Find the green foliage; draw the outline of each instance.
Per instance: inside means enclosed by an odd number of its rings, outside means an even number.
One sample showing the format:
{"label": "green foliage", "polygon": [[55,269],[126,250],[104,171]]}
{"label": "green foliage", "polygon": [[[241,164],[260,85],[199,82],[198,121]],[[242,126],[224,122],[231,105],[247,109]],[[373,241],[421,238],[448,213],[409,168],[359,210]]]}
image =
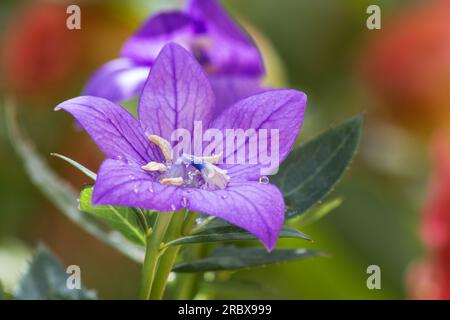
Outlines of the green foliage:
{"label": "green foliage", "polygon": [[[166,246],[183,245],[190,244],[205,243],[214,242],[229,241],[252,240],[257,240],[257,238],[251,234],[244,230],[232,226],[226,229],[204,232],[195,234],[176,239],[166,244]],[[297,238],[310,240],[308,237],[297,230],[287,227],[283,227],[283,229],[280,233],[280,238]]]}
{"label": "green foliage", "polygon": [[[274,183],[278,185],[284,194],[288,209],[285,214],[287,219],[297,217],[294,223],[303,226],[314,222],[323,217],[341,204],[341,199],[336,199],[314,207],[325,195],[329,193],[349,166],[358,146],[361,134],[363,117],[359,115],[327,131],[290,154],[281,168],[279,174],[273,177]],[[270,253],[260,248],[248,248],[222,247],[209,256],[195,261],[181,263],[174,267],[174,271],[181,272],[198,272],[241,269],[294,260],[321,254],[317,251],[301,249],[275,249]],[[210,218],[194,230],[192,235],[177,239],[167,245],[236,240],[249,240],[255,237],[246,232],[217,219]],[[289,229],[285,227],[279,237],[288,237],[309,238],[295,229]]]}
{"label": "green foliage", "polygon": [[[255,236],[244,230],[219,219],[215,218],[209,221],[206,225],[195,230],[195,228],[191,235],[186,236],[173,240],[165,245],[169,246],[191,244],[205,243],[225,241],[255,240],[259,240]],[[280,233],[280,238],[296,238],[308,240],[312,240],[308,236],[298,230],[287,227],[283,227]]]}
{"label": "green foliage", "polygon": [[0,300],[9,300],[11,298],[9,294],[4,290],[4,287],[1,281],[0,282]]}
{"label": "green foliage", "polygon": [[315,206],[308,210],[304,213],[294,218],[292,222],[294,224],[297,226],[304,226],[309,225],[323,218],[329,213],[340,206],[342,202],[341,198],[337,198],[328,201],[322,204]]}
{"label": "green foliage", "polygon": [[96,206],[92,205],[91,200],[93,191],[93,187],[87,187],[80,193],[80,210],[94,216],[100,220],[105,222],[113,229],[120,232],[125,238],[138,245],[145,246],[146,242],[145,235],[140,226],[133,209],[125,207],[105,206]]}
{"label": "green foliage", "polygon": [[[309,209],[327,194],[335,185],[349,166],[358,146],[361,134],[363,121],[362,115],[359,115],[325,132],[291,153],[280,168],[279,173],[273,177],[273,181],[282,191],[287,204],[291,209],[296,208],[298,213],[302,213]],[[286,217],[291,218],[298,214],[294,212]]]}
{"label": "green foliage", "polygon": [[49,250],[41,245],[35,252],[26,272],[22,277],[18,285],[14,291],[14,298],[21,300],[73,300],[96,299],[96,294],[92,291],[82,289],[69,289],[67,286],[67,280],[69,276],[65,271],[63,266],[52,254]]}
{"label": "green foliage", "polygon": [[83,173],[90,178],[95,181],[97,176],[96,174],[82,165],[72,159],[69,158],[63,155],[56,153],[52,153],[51,155],[59,158],[67,162],[79,170]]}
{"label": "green foliage", "polygon": [[104,242],[135,261],[143,262],[143,250],[118,237],[114,234],[106,231],[93,219],[87,214],[79,211],[77,202],[78,192],[70,185],[56,174],[36,151],[34,147],[19,129],[15,116],[15,109],[13,104],[8,104],[5,109],[5,116],[7,132],[12,145],[23,164],[26,172],[34,184],[50,202],[54,204],[67,218],[82,228],[91,235]]}
{"label": "green foliage", "polygon": [[[341,204],[341,199],[336,199],[317,205],[325,195],[329,193],[349,166],[359,143],[363,120],[362,116],[357,116],[327,131],[290,154],[281,168],[279,174],[273,177],[273,182],[278,185],[284,194],[287,206],[286,219],[291,219],[292,225],[303,226],[314,222],[323,217]],[[77,193],[54,173],[21,134],[18,129],[10,110],[8,121],[9,134],[17,153],[24,163],[26,171],[39,189],[68,217],[87,231],[140,263],[143,258],[143,251],[141,247],[146,245],[145,226],[150,225],[155,215],[146,217],[133,208],[106,206],[93,206],[92,201],[93,186],[82,189],[77,205]],[[209,256],[202,255],[191,261],[181,262],[171,270],[177,272],[194,273],[201,272],[245,269],[303,259],[309,257],[321,255],[320,251],[301,249],[275,249],[270,252],[260,247],[242,247],[226,246],[219,247]],[[73,291],[66,288],[67,275],[62,265],[44,248],[39,248],[32,261],[28,271],[20,282],[14,294],[17,299],[93,299],[92,293],[84,290]],[[191,234],[166,242],[165,247],[232,241],[257,240],[255,236],[222,220],[211,217],[194,227]],[[294,238],[310,240],[308,236],[297,230],[284,226],[280,234],[280,238]],[[96,180],[96,174],[70,158],[57,154],[53,154],[72,165],[92,179]],[[122,235],[124,239],[117,237],[117,233],[105,231],[104,224]],[[0,288],[0,298],[8,297]]]}
{"label": "green foliage", "polygon": [[262,266],[303,259],[308,257],[321,255],[320,251],[301,249],[275,249],[270,252],[262,248],[240,248],[231,246],[229,247],[220,247],[209,256],[202,259],[181,263],[175,266],[173,271],[178,272],[202,272],[243,269]]}

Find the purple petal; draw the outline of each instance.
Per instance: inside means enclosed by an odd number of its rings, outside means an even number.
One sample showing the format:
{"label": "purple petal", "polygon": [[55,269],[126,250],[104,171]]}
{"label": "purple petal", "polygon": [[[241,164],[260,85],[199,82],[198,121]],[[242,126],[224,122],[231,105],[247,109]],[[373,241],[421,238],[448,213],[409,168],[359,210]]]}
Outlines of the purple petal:
{"label": "purple petal", "polygon": [[146,65],[138,64],[127,58],[120,58],[111,61],[102,66],[91,78],[84,90],[83,94],[85,95],[101,97],[115,102],[129,100],[140,93],[151,68]]}
{"label": "purple petal", "polygon": [[204,23],[207,37],[210,42],[206,51],[207,59],[210,65],[217,73],[238,74],[245,74],[249,75],[260,76],[264,74],[264,65],[259,51],[249,35],[241,28],[237,22],[233,20],[220,5],[217,0],[191,0],[186,11],[195,19]]}
{"label": "purple petal", "polygon": [[123,206],[146,209],[148,210],[173,211],[181,209],[182,205],[181,189],[173,186],[162,185],[158,181],[154,181],[150,174],[141,169],[139,165],[118,160],[106,159],[101,165],[94,188],[93,196],[92,200],[94,205],[106,205]]}
{"label": "purple petal", "polygon": [[141,62],[152,63],[155,59],[165,44],[172,42],[176,42],[182,44],[189,45],[187,41],[193,38],[195,31],[195,25],[190,17],[184,13],[179,11],[169,11],[150,17],[136,33],[126,42],[121,51],[121,55]]}
{"label": "purple petal", "polygon": [[209,124],[214,110],[214,95],[209,82],[202,68],[190,54],[180,46],[175,44],[169,44],[164,47],[153,66],[140,98],[138,110],[140,121],[148,132],[162,137],[170,141],[171,135],[175,129],[182,128],[192,132],[194,125],[194,121],[201,121],[206,128]]}
{"label": "purple petal", "polygon": [[225,220],[252,233],[262,241],[268,250],[271,250],[275,245],[284,220],[284,212],[285,204],[281,193],[274,185],[255,182],[230,183],[226,189],[213,191],[194,189],[187,195],[188,199],[188,203],[187,207],[191,210],[199,211]]}
{"label": "purple petal", "polygon": [[84,128],[104,154],[111,158],[121,158],[140,163],[146,163],[151,159],[159,160],[153,155],[158,153],[153,153],[153,147],[147,139],[139,123],[128,111],[112,102],[102,98],[87,96],[80,96],[66,101],[58,105],[55,110],[63,109],[73,115],[83,129]]}
{"label": "purple petal", "polygon": [[[224,163],[223,168],[227,169],[230,176],[235,179],[254,179],[262,175],[261,168],[276,168],[283,161],[290,151],[301,128],[306,106],[306,94],[295,90],[281,89],[272,90],[257,94],[240,101],[227,109],[214,120],[210,127],[223,131]],[[252,134],[253,139],[244,139],[243,143],[235,142],[233,148],[226,148],[226,140],[230,141],[234,135],[232,131],[226,129],[255,129],[256,137]],[[272,135],[273,131],[278,132],[278,145],[274,137],[274,149],[272,149]],[[250,141],[254,142],[256,138],[258,143],[256,152],[249,152],[256,149],[249,147]],[[269,164],[265,156],[275,155],[278,150],[278,157],[270,158]],[[265,143],[265,147],[261,147],[260,143]],[[265,131],[267,136],[261,135]],[[236,164],[236,160],[241,161]],[[269,175],[270,171],[265,173]]]}
{"label": "purple petal", "polygon": [[265,185],[257,182],[232,183],[224,190],[211,191],[199,189],[183,189],[172,186],[165,186],[156,181],[136,164],[123,162],[119,160],[107,159],[101,165],[94,188],[93,205],[109,205],[133,207],[151,210],[168,211],[179,210],[184,207],[218,217],[227,221],[250,232],[260,239],[269,250],[273,248],[276,242],[284,220],[284,202],[280,191],[274,186],[269,184]]}
{"label": "purple petal", "polygon": [[112,60],[104,65],[92,76],[83,92],[84,95],[100,97],[116,102],[129,100],[137,95],[141,92],[150,71],[150,67],[145,65],[138,64],[129,59],[123,58]]}
{"label": "purple petal", "polygon": [[209,79],[215,95],[216,100],[215,111],[215,116],[219,115],[222,111],[231,106],[240,100],[249,96],[267,90],[262,87],[258,78],[252,77],[228,75],[211,75]]}

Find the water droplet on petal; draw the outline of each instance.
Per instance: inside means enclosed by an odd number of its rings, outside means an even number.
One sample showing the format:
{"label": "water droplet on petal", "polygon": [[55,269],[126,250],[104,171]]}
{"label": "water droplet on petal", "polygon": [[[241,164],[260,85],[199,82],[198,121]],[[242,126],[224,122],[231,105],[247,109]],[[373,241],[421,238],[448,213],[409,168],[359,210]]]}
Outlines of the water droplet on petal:
{"label": "water droplet on petal", "polygon": [[123,156],[122,155],[118,155],[113,158],[116,160],[122,160],[123,158]]}
{"label": "water droplet on petal", "polygon": [[266,176],[261,176],[259,179],[259,183],[266,184],[268,184],[270,181],[268,177]]}
{"label": "water droplet on petal", "polygon": [[222,196],[221,194],[221,199],[225,200],[226,199],[228,198],[228,195],[224,194]]}
{"label": "water droplet on petal", "polygon": [[188,204],[188,200],[184,195],[181,200],[181,206],[185,208],[186,208]]}
{"label": "water droplet on petal", "polygon": [[150,185],[148,189],[149,192],[152,193],[154,192],[154,190],[152,185]]}
{"label": "water droplet on petal", "polygon": [[135,185],[133,189],[134,194],[135,193],[138,193],[139,191],[139,189],[137,185]]}
{"label": "water droplet on petal", "polygon": [[170,206],[172,211],[175,211],[176,209],[176,208],[175,204],[173,204]]}
{"label": "water droplet on petal", "polygon": [[127,177],[131,180],[134,180],[136,178],[132,175],[130,175]]}

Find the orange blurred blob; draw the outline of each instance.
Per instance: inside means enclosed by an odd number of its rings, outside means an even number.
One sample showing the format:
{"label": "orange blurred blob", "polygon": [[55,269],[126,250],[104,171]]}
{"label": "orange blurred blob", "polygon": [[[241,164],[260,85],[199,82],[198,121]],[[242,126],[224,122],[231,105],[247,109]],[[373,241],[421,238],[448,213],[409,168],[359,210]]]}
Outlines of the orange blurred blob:
{"label": "orange blurred blob", "polygon": [[422,228],[422,237],[429,251],[429,255],[426,261],[415,265],[410,269],[407,280],[411,297],[418,299],[450,299],[450,139],[448,134],[442,133],[435,137],[433,147],[433,174],[426,203],[424,209],[424,214]]}
{"label": "orange blurred blob", "polygon": [[362,65],[362,73],[365,81],[379,100],[382,109],[400,123],[415,127],[420,126],[434,126],[448,119],[450,99],[450,1],[446,0],[439,1],[426,1],[405,11],[399,15],[393,17],[391,21],[384,26],[365,50]]}
{"label": "orange blurred blob", "polygon": [[[18,11],[10,21],[1,42],[2,54],[2,66],[5,71],[4,85],[9,93],[13,93],[20,99],[32,102],[27,105],[35,105],[34,102],[42,102],[43,105],[52,103],[68,97],[78,95],[93,71],[105,62],[118,55],[121,45],[133,31],[131,25],[115,7],[95,4],[85,4],[81,7],[81,30],[69,30],[65,22],[70,15],[66,13],[67,4],[44,1],[36,1]],[[136,17],[126,14],[127,18],[132,21]]]}
{"label": "orange blurred blob", "polygon": [[6,87],[18,94],[29,94],[33,95],[52,90],[60,90],[69,75],[75,71],[81,58],[80,34],[79,30],[68,30],[66,26],[66,6],[54,4],[34,4],[26,8],[15,17],[9,26],[3,43],[4,51],[4,65],[6,76]]}

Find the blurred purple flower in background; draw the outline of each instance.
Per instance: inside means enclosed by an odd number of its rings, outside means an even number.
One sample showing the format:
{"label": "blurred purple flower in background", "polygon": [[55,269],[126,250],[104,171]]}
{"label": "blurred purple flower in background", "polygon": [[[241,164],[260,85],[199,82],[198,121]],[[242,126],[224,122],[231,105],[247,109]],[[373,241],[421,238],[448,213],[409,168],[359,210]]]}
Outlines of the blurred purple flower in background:
{"label": "blurred purple flower in background", "polygon": [[190,0],[184,11],[171,11],[163,12],[149,18],[137,32],[127,40],[121,51],[121,57],[108,62],[97,71],[90,80],[85,89],[83,94],[102,97],[115,102],[128,100],[139,94],[147,78],[150,69],[163,46],[171,41],[177,43],[192,53],[208,74],[216,99],[217,113],[242,98],[263,90],[260,84],[260,79],[264,74],[264,66],[260,52],[246,32],[228,15],[216,0]]}
{"label": "blurred purple flower in background", "polygon": [[223,155],[225,165],[215,164],[213,155],[204,156],[200,164],[185,158],[180,162],[172,158],[171,134],[176,130],[182,128],[192,133],[195,121],[200,121],[205,129],[212,128],[223,132],[227,129],[277,129],[279,133],[279,165],[289,153],[302,125],[306,102],[305,94],[295,90],[282,89],[270,90],[243,99],[217,115],[214,93],[204,70],[191,54],[177,44],[169,44],[164,47],[154,63],[140,97],[137,120],[125,109],[103,98],[88,96],[78,97],[64,102],[57,107],[71,113],[92,138],[108,158],[101,165],[95,185],[92,202],[96,205],[111,205],[144,208],[149,210],[172,211],[186,208],[221,218],[254,234],[270,249],[274,247],[284,220],[285,204],[281,193],[275,185],[259,182],[261,164],[228,164],[227,157],[233,156],[241,148],[249,149],[249,139]]}

